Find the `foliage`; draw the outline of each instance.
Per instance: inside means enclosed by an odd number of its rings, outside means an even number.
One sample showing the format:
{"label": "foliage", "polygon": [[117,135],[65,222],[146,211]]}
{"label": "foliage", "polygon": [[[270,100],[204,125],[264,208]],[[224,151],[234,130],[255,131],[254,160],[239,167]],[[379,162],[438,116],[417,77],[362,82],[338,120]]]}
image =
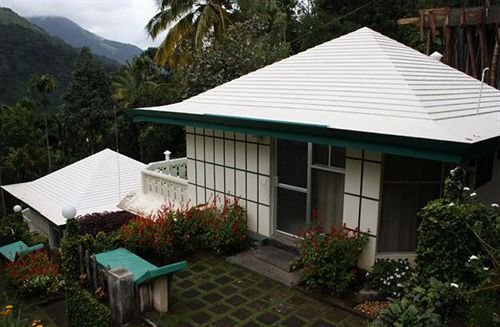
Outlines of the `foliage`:
{"label": "foliage", "polygon": [[79,226],[75,219],[69,219],[66,224],[66,228],[63,239],[61,241],[61,269],[66,283],[77,280],[80,274],[79,232]]}
{"label": "foliage", "polygon": [[191,208],[184,207],[174,210],[168,206],[164,206],[157,214],[147,217],[136,217],[120,229],[119,236],[125,247],[149,261],[162,265],[182,259],[196,247],[200,245],[219,254],[233,253],[244,249],[247,244],[247,231],[246,214],[243,208],[235,201],[225,200],[222,207],[218,207],[215,201],[210,205]]}
{"label": "foliage", "polygon": [[82,48],[76,63],[76,67],[72,74],[72,79],[62,97],[63,101],[61,114],[66,125],[71,131],[75,144],[72,144],[74,153],[80,151],[83,143],[88,145],[87,154],[92,154],[103,145],[103,139],[110,128],[111,121],[113,121],[111,95],[110,80],[109,76],[100,64],[94,60],[88,48]]}
{"label": "foliage", "polygon": [[210,0],[206,1],[194,0],[182,1],[182,2],[171,0],[161,0],[157,2],[159,11],[148,23],[146,28],[150,36],[154,39],[163,31],[168,30],[165,38],[159,47],[156,57],[159,63],[174,66],[180,61],[185,61],[190,53],[185,49],[180,49],[179,45],[184,42],[189,42],[190,46],[193,50],[198,50],[202,48],[209,38],[211,42],[220,41],[223,34],[227,27],[231,22],[231,13],[232,5],[230,0]]}
{"label": "foliage", "polygon": [[62,289],[63,285],[61,277],[59,273],[59,265],[56,258],[43,251],[36,251],[24,255],[15,261],[6,263],[5,268],[12,284],[19,288],[23,294],[33,296],[46,296],[51,297],[59,294]]}
{"label": "foliage", "polygon": [[381,312],[382,318],[381,320],[377,320],[370,324],[371,327],[404,327],[408,326],[415,327],[437,327],[442,326],[439,315],[434,312],[432,308],[428,309],[424,309],[412,303],[409,299],[403,298],[404,299],[392,302],[390,306]]}
{"label": "foliage", "polygon": [[238,252],[247,248],[247,235],[248,229],[246,212],[238,203],[236,198],[233,203],[230,199],[225,198],[221,209],[217,204],[217,199],[214,199],[210,205],[199,208],[194,208],[194,215],[196,220],[200,222],[201,226],[201,240],[204,247],[210,249],[218,254],[228,254]]}
{"label": "foliage", "polygon": [[373,289],[378,290],[384,297],[401,298],[403,295],[404,288],[412,276],[413,271],[408,260],[398,259],[378,259],[372,267],[372,272],[368,274],[369,278],[368,279],[369,286]]}
{"label": "foliage", "polygon": [[83,251],[89,250],[90,253],[99,253],[112,250],[118,248],[120,245],[120,241],[118,231],[113,232],[109,234],[107,234],[100,230],[95,237],[89,234],[84,235],[79,238],[79,244],[82,248],[82,252]]}
{"label": "foliage", "polygon": [[3,217],[0,221],[0,246],[6,245],[20,240],[26,242],[32,239],[27,226],[24,222],[22,216],[16,214],[14,215],[10,215]]}
{"label": "foliage", "polygon": [[87,215],[78,217],[77,222],[79,226],[79,231],[81,235],[89,234],[93,236],[96,236],[98,232],[103,232],[109,234],[118,230],[119,230],[122,225],[126,224],[129,220],[133,218],[133,215],[125,211],[118,211],[116,212],[107,212],[87,214]]}
{"label": "foliage", "polygon": [[[0,102],[12,105],[25,96],[26,86],[32,75],[49,73],[62,85],[68,85],[77,55],[77,50],[59,39],[52,37],[25,18],[19,16],[8,8],[0,8],[0,56]],[[53,109],[60,104],[60,97],[64,89],[59,87],[49,98],[50,102],[54,104]],[[98,59],[105,64],[108,69],[114,69],[116,64],[104,58]]]}
{"label": "foliage", "polygon": [[315,221],[314,223],[302,230],[300,234],[301,238],[298,242],[297,246],[301,255],[300,262],[304,267],[304,272],[303,279],[307,287],[320,290],[338,293],[344,293],[355,279],[355,274],[353,270],[357,260],[368,240],[367,236],[359,232],[359,230],[351,231],[344,227],[338,229],[334,228],[329,232],[324,232],[320,224]]}
{"label": "foliage", "polygon": [[76,282],[72,282],[66,286],[66,309],[69,325],[69,326],[90,327],[109,327],[111,324],[111,312],[105,305],[99,302],[87,291],[81,288]]}
{"label": "foliage", "polygon": [[417,258],[417,273],[421,278],[426,279],[432,276],[443,281],[464,283],[472,287],[477,285],[481,279],[465,264],[470,256],[487,254],[470,226],[475,225],[479,228],[495,231],[499,228],[492,223],[499,220],[493,209],[477,201],[475,193],[470,193],[468,189],[463,187],[463,183],[459,181],[464,177],[455,170],[456,175],[446,181],[445,193],[443,197],[431,202],[421,210],[419,214],[422,219],[421,224],[418,229]]}
{"label": "foliage", "polygon": [[174,211],[169,207],[165,206],[155,215],[147,217],[136,217],[120,229],[119,236],[125,247],[151,262],[159,263],[161,265],[177,261],[182,258],[189,252],[191,243],[189,241],[191,234],[189,231],[193,222],[189,215],[182,219],[176,218],[181,215],[181,211]]}
{"label": "foliage", "polygon": [[179,94],[180,99],[185,99],[265,66],[285,57],[290,53],[288,44],[280,41],[273,32],[273,23],[269,17],[263,16],[255,16],[251,20],[241,23],[237,23],[230,27],[224,36],[222,45],[215,47],[208,47],[205,51],[194,54],[192,58],[186,66],[176,72],[174,82],[178,84]]}

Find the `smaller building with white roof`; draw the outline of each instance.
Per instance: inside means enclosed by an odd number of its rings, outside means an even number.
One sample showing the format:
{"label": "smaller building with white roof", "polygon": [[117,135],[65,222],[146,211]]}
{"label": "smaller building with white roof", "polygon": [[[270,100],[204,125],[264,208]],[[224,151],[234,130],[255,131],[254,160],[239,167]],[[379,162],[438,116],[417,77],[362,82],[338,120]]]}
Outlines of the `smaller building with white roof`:
{"label": "smaller building with white roof", "polygon": [[3,189],[21,201],[25,208],[22,212],[24,219],[28,222],[31,231],[35,231],[48,237],[52,248],[58,247],[66,221],[62,214],[62,207],[69,205],[74,206],[78,216],[97,212],[114,211],[122,210],[116,206],[123,197],[131,191],[141,188],[141,172],[147,165],[109,149],[106,149],[31,182],[20,183],[2,186]]}

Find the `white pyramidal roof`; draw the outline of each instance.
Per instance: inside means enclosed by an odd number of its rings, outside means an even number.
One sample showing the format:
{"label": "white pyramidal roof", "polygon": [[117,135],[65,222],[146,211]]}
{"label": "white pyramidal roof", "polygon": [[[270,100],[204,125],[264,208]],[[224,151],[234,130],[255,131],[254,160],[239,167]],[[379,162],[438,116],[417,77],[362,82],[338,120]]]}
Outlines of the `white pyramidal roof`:
{"label": "white pyramidal roof", "polygon": [[251,119],[277,122],[311,124],[332,129],[373,133],[471,144],[500,135],[500,91],[485,84],[480,109],[477,115],[480,81],[366,27],[275,63],[179,103],[160,107],[135,109],[134,116],[148,111]]}
{"label": "white pyramidal roof", "polygon": [[66,221],[61,212],[63,205],[71,205],[75,207],[78,215],[84,215],[89,213],[120,210],[117,205],[125,194],[141,187],[141,171],[146,165],[119,153],[106,149],[31,182],[1,186],[5,190],[37,211],[45,217],[57,225],[65,225]]}

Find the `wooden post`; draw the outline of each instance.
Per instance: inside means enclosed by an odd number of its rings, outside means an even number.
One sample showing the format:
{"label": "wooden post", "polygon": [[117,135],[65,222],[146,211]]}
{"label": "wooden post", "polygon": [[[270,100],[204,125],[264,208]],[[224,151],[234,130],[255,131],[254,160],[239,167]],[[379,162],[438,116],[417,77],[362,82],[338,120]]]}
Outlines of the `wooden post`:
{"label": "wooden post", "polygon": [[113,320],[118,326],[122,326],[134,318],[135,310],[134,285],[133,280],[133,274],[125,269],[117,268],[118,269],[111,270],[107,272],[109,299],[110,307]]}
{"label": "wooden post", "polygon": [[168,275],[154,279],[153,283],[153,302],[154,308],[157,312],[164,313],[168,312],[169,302],[169,280]]}

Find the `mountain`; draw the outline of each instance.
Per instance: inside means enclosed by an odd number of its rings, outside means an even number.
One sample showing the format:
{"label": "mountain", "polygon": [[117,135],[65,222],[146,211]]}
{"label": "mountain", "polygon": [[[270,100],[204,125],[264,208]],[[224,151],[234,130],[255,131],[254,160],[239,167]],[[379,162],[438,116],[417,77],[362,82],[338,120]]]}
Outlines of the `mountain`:
{"label": "mountain", "polygon": [[51,35],[59,38],[76,48],[89,47],[92,53],[104,56],[123,64],[140,54],[142,50],[134,45],[122,43],[105,39],[97,35],[86,30],[74,22],[64,17],[50,16],[29,17],[29,19],[32,23],[40,27]]}
{"label": "mountain", "polygon": [[[10,9],[0,7],[0,103],[12,104],[27,95],[27,85],[32,76],[36,74],[50,74],[57,80],[57,88],[50,98],[52,108],[60,103],[60,97],[69,83],[76,59],[79,51],[59,39],[51,36],[43,30],[26,19],[18,15]],[[104,57],[96,56],[96,60],[100,61],[108,71],[115,71],[120,67],[117,62]]]}

